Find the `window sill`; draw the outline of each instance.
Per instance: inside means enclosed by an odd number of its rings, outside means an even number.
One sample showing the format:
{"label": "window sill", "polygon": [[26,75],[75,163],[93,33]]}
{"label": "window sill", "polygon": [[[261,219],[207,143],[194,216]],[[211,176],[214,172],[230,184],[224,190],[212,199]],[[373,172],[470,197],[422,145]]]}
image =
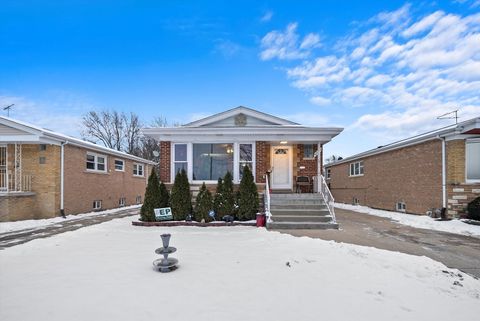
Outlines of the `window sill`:
{"label": "window sill", "polygon": [[139,175],[133,175],[134,178],[145,178],[145,176]]}
{"label": "window sill", "polygon": [[301,160],[309,160],[307,161],[315,160],[315,157],[305,157]]}
{"label": "window sill", "polygon": [[125,170],[121,170],[115,169],[116,172],[125,172]]}
{"label": "window sill", "polygon": [[110,174],[106,171],[89,170],[85,170],[84,173],[95,174],[100,174],[107,175]]}
{"label": "window sill", "polygon": [[365,174],[360,174],[358,175],[349,175],[350,178],[361,177],[365,176],[363,175]]}

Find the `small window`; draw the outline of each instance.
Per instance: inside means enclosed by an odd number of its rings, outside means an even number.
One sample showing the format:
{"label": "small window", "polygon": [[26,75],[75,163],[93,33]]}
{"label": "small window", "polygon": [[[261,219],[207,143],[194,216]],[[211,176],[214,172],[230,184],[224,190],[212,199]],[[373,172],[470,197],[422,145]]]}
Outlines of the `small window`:
{"label": "small window", "polygon": [[119,207],[121,207],[125,206],[126,202],[126,198],[125,197],[121,197],[119,200]]}
{"label": "small window", "polygon": [[47,145],[45,144],[40,144],[39,147],[39,151],[46,151],[47,147]]}
{"label": "small window", "polygon": [[144,165],[142,164],[133,164],[133,174],[134,176],[138,176],[143,177],[144,175]]}
{"label": "small window", "polygon": [[142,202],[142,197],[143,196],[139,195],[137,196],[136,197],[136,204],[141,204]]}
{"label": "small window", "polygon": [[94,201],[93,202],[93,209],[101,209],[102,207],[102,201],[100,200],[96,200]]}
{"label": "small window", "polygon": [[39,164],[46,164],[46,157],[39,157]]}
{"label": "small window", "polygon": [[314,158],[314,145],[312,144],[305,144],[304,147],[304,154],[303,158],[306,159],[310,158]]}
{"label": "small window", "polygon": [[183,169],[186,173],[187,171],[188,166],[187,155],[187,144],[174,144],[174,175],[175,175]]}
{"label": "small window", "polygon": [[248,166],[251,171],[253,172],[253,144],[239,144],[239,180],[241,180],[242,179],[245,166]]}
{"label": "small window", "polygon": [[124,161],[122,160],[116,159],[115,162],[115,170],[118,171],[124,171]]}
{"label": "small window", "polygon": [[86,156],[86,169],[88,170],[95,171],[106,172],[106,156],[102,155],[98,155],[93,153],[87,153]]}
{"label": "small window", "polygon": [[354,197],[353,196],[352,204],[355,205],[359,205],[360,203],[358,198]]}
{"label": "small window", "polygon": [[396,205],[396,211],[402,212],[406,212],[406,206],[405,202],[397,202]]}
{"label": "small window", "polygon": [[466,140],[466,149],[465,153],[466,163],[466,180],[469,182],[480,182],[480,140],[474,139],[476,140]]}
{"label": "small window", "polygon": [[351,163],[350,165],[350,169],[349,176],[360,176],[364,174],[364,170],[363,161],[358,161],[360,162]]}
{"label": "small window", "polygon": [[326,179],[330,179],[331,177],[331,168],[327,168],[325,172],[325,175]]}

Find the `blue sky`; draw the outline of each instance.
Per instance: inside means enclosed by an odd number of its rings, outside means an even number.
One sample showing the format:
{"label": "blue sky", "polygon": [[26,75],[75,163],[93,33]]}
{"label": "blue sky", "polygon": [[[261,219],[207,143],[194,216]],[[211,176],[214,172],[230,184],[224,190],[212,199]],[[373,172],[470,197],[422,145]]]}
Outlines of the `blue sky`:
{"label": "blue sky", "polygon": [[0,10],[0,106],[16,103],[10,116],[78,137],[81,115],[90,109],[112,109],[136,112],[147,124],[154,116],[164,116],[171,122],[186,122],[240,105],[248,106],[311,126],[342,126],[346,130],[326,147],[325,156],[333,154],[346,156],[424,131],[450,124],[448,120],[436,120],[436,116],[458,108],[461,120],[480,115],[480,0],[427,1],[154,1],[3,1]]}

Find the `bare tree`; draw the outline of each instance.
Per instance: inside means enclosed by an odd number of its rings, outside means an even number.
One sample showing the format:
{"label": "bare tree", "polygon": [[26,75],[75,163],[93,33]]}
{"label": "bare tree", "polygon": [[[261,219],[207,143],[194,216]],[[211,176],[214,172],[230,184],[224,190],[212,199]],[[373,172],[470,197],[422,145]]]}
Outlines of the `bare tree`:
{"label": "bare tree", "polygon": [[122,114],[122,119],[124,126],[124,135],[126,143],[125,151],[130,154],[135,154],[138,149],[140,141],[140,131],[142,127],[142,124],[137,114],[131,113],[129,115],[125,114]]}
{"label": "bare tree", "polygon": [[103,111],[98,112],[94,111],[91,111],[84,115],[82,121],[84,128],[82,132],[82,137],[87,140],[96,143],[100,142],[107,147],[118,150],[122,150],[122,141],[123,123],[121,115],[117,112]]}

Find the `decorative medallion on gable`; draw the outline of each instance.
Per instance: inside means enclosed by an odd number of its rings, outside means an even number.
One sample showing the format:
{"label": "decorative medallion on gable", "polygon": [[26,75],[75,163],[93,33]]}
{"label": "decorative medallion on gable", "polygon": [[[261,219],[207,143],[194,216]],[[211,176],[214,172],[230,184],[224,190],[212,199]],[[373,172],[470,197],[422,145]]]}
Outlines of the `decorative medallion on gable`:
{"label": "decorative medallion on gable", "polygon": [[241,113],[240,113],[236,115],[234,119],[235,125],[236,126],[246,126],[247,124],[247,118],[245,114]]}

